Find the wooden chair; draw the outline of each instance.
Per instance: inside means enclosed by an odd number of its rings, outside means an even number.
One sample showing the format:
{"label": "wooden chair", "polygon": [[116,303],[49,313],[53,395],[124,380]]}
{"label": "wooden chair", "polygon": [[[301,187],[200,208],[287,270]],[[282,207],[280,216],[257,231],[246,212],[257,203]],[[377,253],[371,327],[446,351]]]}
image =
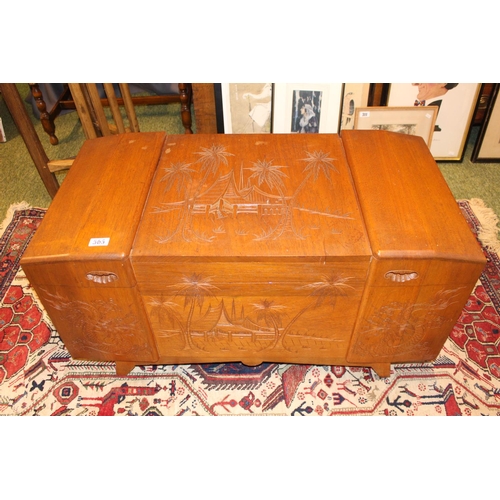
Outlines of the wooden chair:
{"label": "wooden chair", "polygon": [[[128,121],[128,127],[124,122],[118,100],[113,85],[109,83],[103,84],[107,100],[102,102],[97,85],[90,83],[69,83],[69,87],[86,139],[92,139],[118,133],[139,132],[139,126],[128,84],[119,84],[121,96],[121,102],[124,106],[126,117]],[[74,157],[60,160],[47,160],[47,168],[52,173],[70,168],[74,161]],[[114,123],[108,122],[104,109],[105,104],[110,107]]]}
{"label": "wooden chair", "polygon": [[[139,126],[137,118],[129,89],[127,84],[119,84],[121,94],[126,116],[128,120],[128,126],[125,125],[113,84],[103,84],[109,106],[111,110],[112,116],[114,123],[109,123],[103,108],[105,104],[101,102],[101,98],[96,84],[86,83],[73,83],[69,85],[73,99],[86,139],[91,139],[116,133],[139,132]],[[51,173],[70,168],[74,161],[74,157],[61,160],[48,160],[47,167]]]}
{"label": "wooden chair", "polygon": [[50,162],[27,112],[23,101],[15,84],[11,83],[0,83],[0,91],[24,142],[44,184],[50,196],[54,197],[59,187],[58,181],[54,173],[50,170],[49,165]]}
{"label": "wooden chair", "polygon": [[104,110],[105,105],[102,101],[96,84],[88,83],[70,83],[69,86],[82,126],[85,135],[87,139],[91,139],[116,133],[136,132],[140,131],[138,122],[128,84],[119,84],[123,105],[128,122],[128,127],[124,122],[113,84],[105,83],[103,85],[114,123],[109,123]]}
{"label": "wooden chair", "polygon": [[[32,159],[50,196],[54,197],[60,187],[55,172],[67,169],[72,165],[74,158],[59,160],[50,160],[39,138],[23,101],[15,84],[11,83],[0,83],[0,91]],[[87,86],[93,84],[73,84],[76,96],[80,93],[85,98],[76,99],[82,104],[79,113],[80,119],[83,115],[82,127],[85,121],[84,131],[87,138],[95,137],[116,131],[116,133],[138,130],[137,120],[134,109],[128,101],[128,97],[118,98],[116,104],[124,104],[127,116],[131,116],[128,127],[116,116],[119,125],[107,123],[107,119],[97,124],[97,115],[101,116],[100,111],[96,112],[94,107],[89,107],[90,97],[94,90],[88,90]],[[183,104],[181,112],[189,114],[182,120],[187,122],[187,118],[191,117],[190,108],[186,111]],[[121,92],[126,96],[130,94],[125,83]],[[110,105],[107,99],[101,100],[102,105]],[[98,110],[100,107],[96,105]]]}
{"label": "wooden chair", "polygon": [[[75,109],[77,105],[74,92],[79,94],[83,92],[87,99],[90,99],[84,87],[94,84],[63,84],[63,90],[57,101],[54,105],[51,110],[48,110],[41,90],[39,84],[35,83],[29,83],[33,98],[37,108],[40,113],[40,118],[44,131],[49,135],[51,145],[57,145],[59,141],[55,133],[55,126],[54,121],[61,111],[71,109]],[[179,93],[162,95],[130,96],[130,92],[128,92],[128,84],[119,84],[127,86],[128,101],[135,105],[160,105],[174,103],[181,103],[181,118],[186,134],[192,134],[192,127],[191,106],[192,102],[192,84],[188,83],[177,83]],[[101,98],[101,104],[106,107],[110,105],[109,99]],[[124,99],[118,96],[115,101],[120,105],[124,105]],[[76,85],[78,88],[74,90]],[[120,91],[123,95],[121,88]]]}

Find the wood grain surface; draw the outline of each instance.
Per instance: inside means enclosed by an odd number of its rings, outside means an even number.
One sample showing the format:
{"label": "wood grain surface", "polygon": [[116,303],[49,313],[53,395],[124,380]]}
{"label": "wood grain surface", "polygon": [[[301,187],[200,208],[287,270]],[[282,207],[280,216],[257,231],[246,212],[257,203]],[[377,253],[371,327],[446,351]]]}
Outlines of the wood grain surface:
{"label": "wood grain surface", "polygon": [[[330,364],[373,367],[381,377],[389,374],[391,363],[424,362],[436,357],[455,323],[486,261],[425,143],[419,138],[381,131],[343,131],[342,138],[334,134],[196,135],[130,134],[87,141],[57,195],[21,263],[73,357],[117,362],[117,372],[124,374],[136,364],[241,362],[252,365],[264,362]],[[89,245],[94,237],[100,246]]]}

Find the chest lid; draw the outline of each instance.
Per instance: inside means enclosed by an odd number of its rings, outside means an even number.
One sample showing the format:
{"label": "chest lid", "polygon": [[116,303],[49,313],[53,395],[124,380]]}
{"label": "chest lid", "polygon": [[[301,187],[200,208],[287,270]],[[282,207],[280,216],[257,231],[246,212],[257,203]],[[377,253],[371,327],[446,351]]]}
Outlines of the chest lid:
{"label": "chest lid", "polygon": [[455,199],[428,148],[420,137],[385,131],[348,130],[342,133],[342,139],[358,195],[374,255],[378,258],[396,259],[401,258],[435,259],[483,263],[484,255],[460,210]]}
{"label": "chest lid", "polygon": [[122,134],[94,139],[86,141],[68,173],[22,259],[21,264],[34,283],[42,285],[54,284],[65,285],[93,286],[93,280],[102,280],[111,275],[117,280],[107,285],[120,287],[133,285],[134,277],[128,262],[131,248],[166,135],[154,132]]}
{"label": "chest lid", "polygon": [[288,134],[250,135],[204,135],[170,136],[164,146],[132,252],[133,262],[176,261],[301,261],[368,260],[371,252],[341,140],[336,134]]}

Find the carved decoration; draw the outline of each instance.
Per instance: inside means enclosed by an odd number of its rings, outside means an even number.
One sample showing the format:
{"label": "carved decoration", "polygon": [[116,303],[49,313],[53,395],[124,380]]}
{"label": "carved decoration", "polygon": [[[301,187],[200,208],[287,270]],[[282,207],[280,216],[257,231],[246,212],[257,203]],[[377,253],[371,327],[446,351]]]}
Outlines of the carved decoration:
{"label": "carved decoration", "polygon": [[[91,351],[104,354],[110,361],[124,355],[132,359],[143,359],[151,354],[151,349],[143,337],[136,334],[142,329],[136,316],[133,312],[124,314],[125,309],[117,304],[112,298],[87,302],[78,300],[68,301],[68,297],[62,295],[50,293],[46,289],[42,289],[44,302],[51,307],[64,313],[64,320],[69,326],[68,330],[73,332],[71,339],[65,338],[64,342],[70,342],[73,346],[85,351]],[[127,309],[132,311],[132,306]]]}
{"label": "carved decoration", "polygon": [[[339,296],[347,296],[355,288],[347,283],[353,278],[333,274],[323,276],[316,282],[304,285],[299,289],[310,292],[303,299],[304,307],[293,309],[290,305],[265,298],[247,298],[245,311],[242,299],[227,297],[219,298],[215,295],[218,288],[212,284],[213,278],[195,274],[183,278],[182,282],[172,286],[173,292],[166,300],[156,297],[150,298],[148,312],[153,322],[159,323],[160,337],[172,339],[171,350],[209,351],[213,348],[217,350],[240,350],[244,352],[256,352],[280,349],[292,350],[294,345],[298,348],[323,346],[326,350],[331,343],[340,340],[333,338],[322,338],[315,334],[314,321],[309,321],[298,326],[300,318],[309,312],[325,315],[325,310],[318,312],[319,308],[328,308],[326,316],[330,317]],[[214,306],[211,302],[205,310],[203,306],[208,299],[217,300]],[[177,296],[184,300],[184,312],[178,300]]]}
{"label": "carved decoration", "polygon": [[[310,184],[325,180],[334,185],[334,175],[338,170],[329,154],[322,151],[305,152],[305,157],[297,161],[306,163],[302,173],[302,179],[293,192],[287,192],[284,180],[289,177],[285,171],[291,167],[283,165],[273,165],[272,160],[260,159],[246,166],[223,146],[214,144],[209,148],[202,148],[202,151],[194,153],[198,158],[192,162],[175,162],[165,169],[161,182],[165,182],[165,192],[177,193],[179,200],[161,204],[154,208],[154,213],[178,212],[175,225],[165,234],[156,238],[159,243],[166,243],[178,238],[189,241],[212,243],[218,235],[228,232],[227,226],[236,226],[233,233],[237,236],[245,236],[249,233],[244,226],[238,226],[235,222],[239,215],[252,215],[259,219],[261,234],[254,234],[254,241],[277,239],[283,236],[301,239],[305,238],[302,229],[295,223],[296,213],[305,212],[321,218],[340,219],[351,219],[350,214],[343,214],[319,204],[322,200],[318,200],[318,206],[302,206],[300,194],[310,188]],[[195,229],[194,220],[200,216],[213,221],[212,227],[202,231]],[[234,167],[229,164],[236,162]]]}
{"label": "carved decoration", "polygon": [[372,315],[364,319],[364,326],[359,333],[358,338],[353,350],[354,356],[378,358],[390,358],[395,355],[399,357],[414,352],[430,357],[436,354],[430,351],[430,343],[427,339],[432,338],[434,332],[442,329],[443,325],[450,322],[445,310],[455,302],[455,298],[459,289],[439,291],[432,299],[427,302],[416,303],[392,302],[374,311]]}

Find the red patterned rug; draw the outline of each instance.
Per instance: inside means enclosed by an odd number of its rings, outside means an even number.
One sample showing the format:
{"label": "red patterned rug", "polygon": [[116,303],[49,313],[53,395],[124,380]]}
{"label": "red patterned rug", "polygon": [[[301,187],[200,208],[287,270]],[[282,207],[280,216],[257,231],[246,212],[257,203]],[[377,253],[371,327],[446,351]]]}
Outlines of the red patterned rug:
{"label": "red patterned rug", "polygon": [[236,364],[139,366],[127,377],[114,376],[114,364],[76,361],[71,358],[19,266],[19,260],[44,215],[45,210],[23,207],[11,211],[2,227],[0,241],[0,415],[226,415],[280,415],[303,416],[360,415],[402,416],[421,415],[500,415],[500,265],[496,235],[497,217],[479,200],[457,202],[471,228],[482,244],[488,263],[449,339],[434,363],[393,365],[390,378],[379,378],[371,369],[332,366],[265,364],[253,368]]}

